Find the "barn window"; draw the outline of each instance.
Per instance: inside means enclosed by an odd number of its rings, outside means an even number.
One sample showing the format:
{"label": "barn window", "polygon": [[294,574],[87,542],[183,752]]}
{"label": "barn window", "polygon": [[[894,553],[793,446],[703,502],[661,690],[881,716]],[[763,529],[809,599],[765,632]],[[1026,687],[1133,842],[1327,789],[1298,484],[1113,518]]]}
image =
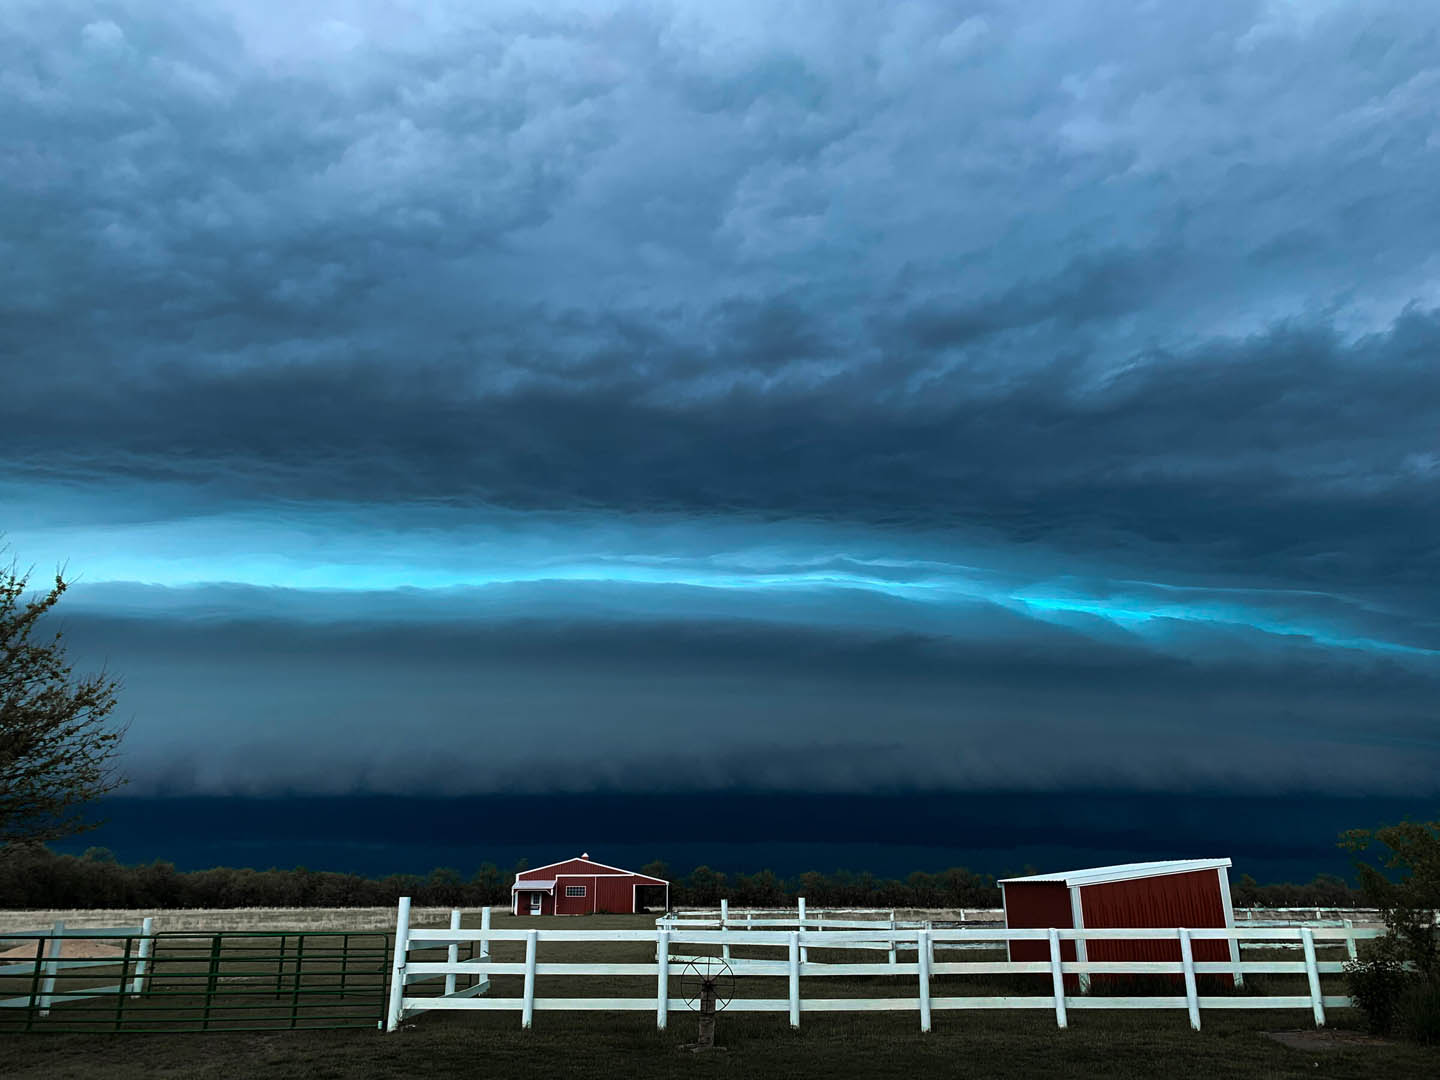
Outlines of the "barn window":
{"label": "barn window", "polygon": [[586,886],[580,885],[567,885],[565,889],[565,895],[568,897],[582,897],[586,896]]}

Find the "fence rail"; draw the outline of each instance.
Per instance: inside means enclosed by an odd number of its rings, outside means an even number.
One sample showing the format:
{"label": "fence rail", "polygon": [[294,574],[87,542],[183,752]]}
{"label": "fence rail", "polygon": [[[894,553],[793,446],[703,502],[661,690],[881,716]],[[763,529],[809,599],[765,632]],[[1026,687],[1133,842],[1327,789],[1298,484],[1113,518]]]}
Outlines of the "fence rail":
{"label": "fence rail", "polygon": [[[732,915],[728,900],[721,899],[718,909],[692,909],[681,912],[668,912],[656,921],[657,928],[678,929],[714,928],[749,933],[757,929],[788,928],[803,930],[875,929],[880,928],[925,930],[1004,925],[1004,909],[952,909],[960,919],[906,919],[897,917],[897,909],[824,909],[807,911],[806,897],[799,897],[795,909],[764,908],[739,910]],[[1384,923],[1378,909],[1308,908],[1235,909],[1236,920],[1248,927],[1293,927],[1297,926],[1349,928]],[[977,942],[938,943],[935,948],[954,951],[985,949],[990,946]],[[888,951],[891,964],[897,962],[897,945],[892,942],[852,946]],[[1297,940],[1267,943],[1264,947],[1292,951],[1303,948]],[[1301,912],[1314,914],[1314,919],[1295,919],[1282,916]],[[722,946],[722,957],[729,962],[732,956],[729,944]],[[1356,957],[1354,938],[1348,939],[1349,958]],[[877,915],[881,918],[853,918],[858,915]],[[808,947],[802,949],[802,963],[807,959]],[[1236,948],[1255,947],[1246,942]],[[1440,926],[1440,911],[1435,914]]]}
{"label": "fence rail", "polygon": [[[815,927],[846,925],[870,927],[894,921],[899,928],[919,928],[936,925],[1004,923],[1004,908],[948,908],[958,917],[953,919],[905,919],[898,914],[903,908],[844,908],[810,909],[807,915],[803,897],[796,908],[757,907],[733,909],[725,899],[718,908],[683,908],[670,912],[661,918],[696,924],[703,922],[719,925],[722,920],[731,919],[730,925],[798,927],[797,919]],[[1346,922],[1380,924],[1384,914],[1376,908],[1305,907],[1233,908],[1234,920],[1259,925],[1342,925]],[[1436,924],[1440,926],[1440,909],[1434,913]]]}
{"label": "fence rail", "polygon": [[[732,1011],[788,1013],[791,1026],[799,1026],[803,1012],[915,1011],[922,1031],[930,1031],[934,1011],[973,1009],[1047,1009],[1065,1028],[1069,1009],[1185,1009],[1197,1031],[1205,1009],[1307,1009],[1322,1027],[1327,1009],[1350,1006],[1349,997],[1323,993],[1321,978],[1342,973],[1345,958],[1354,957],[1356,941],[1380,936],[1382,930],[1353,927],[1278,927],[1091,929],[874,928],[842,927],[826,919],[829,930],[733,929],[688,926],[685,920],[666,920],[654,930],[520,929],[412,929],[407,902],[402,900],[398,915],[386,1031],[394,1031],[404,1018],[426,1011],[517,1011],[527,1029],[536,1011],[656,1011],[657,1027],[665,1028],[670,1010],[686,1008],[684,999],[672,996],[671,984],[687,957],[675,953],[686,948],[712,955],[728,946],[782,951],[783,957],[730,957],[739,984],[754,978],[786,979],[785,997],[736,996],[727,1007]],[[801,995],[802,978],[860,976],[914,980],[914,996],[822,997]],[[556,976],[585,978],[646,977],[656,989],[650,996],[540,996],[536,979]],[[957,976],[1048,976],[1047,994],[934,995],[934,979]],[[521,978],[520,996],[414,996],[405,987],[420,980],[463,975]],[[1062,943],[1160,941],[1179,944],[1179,960],[1066,960]],[[1184,994],[1129,995],[1071,992],[1065,978],[1097,976],[1168,976]],[[654,947],[654,959],[646,962],[540,962],[540,945],[590,945]],[[1246,975],[1303,977],[1304,993],[1199,994],[1199,979],[1214,976],[1235,978],[1237,986]],[[969,945],[996,951],[1016,942],[1044,942],[1048,960],[936,961],[936,951]],[[1293,945],[1303,953],[1302,959],[1195,960],[1194,942],[1228,942],[1261,948]],[[878,950],[890,952],[889,964],[810,962],[808,950]],[[411,960],[410,951],[446,947],[452,952],[465,943],[481,943],[486,955],[468,962]],[[488,959],[491,943],[523,943],[523,960]],[[1322,960],[1319,948],[1338,953]],[[902,950],[915,959],[899,961]]]}

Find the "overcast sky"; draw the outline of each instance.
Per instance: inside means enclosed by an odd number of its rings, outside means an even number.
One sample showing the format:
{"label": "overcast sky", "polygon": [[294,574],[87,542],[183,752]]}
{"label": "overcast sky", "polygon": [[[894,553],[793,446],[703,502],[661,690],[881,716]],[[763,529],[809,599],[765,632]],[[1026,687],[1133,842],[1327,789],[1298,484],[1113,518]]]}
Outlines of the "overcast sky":
{"label": "overcast sky", "polygon": [[0,8],[0,521],[13,558],[42,577],[62,562],[81,582],[64,602],[76,658],[121,674],[135,792],[444,792],[731,787],[828,790],[1079,786],[1428,793],[1440,787],[1440,9],[1414,2],[577,3],[10,0]]}

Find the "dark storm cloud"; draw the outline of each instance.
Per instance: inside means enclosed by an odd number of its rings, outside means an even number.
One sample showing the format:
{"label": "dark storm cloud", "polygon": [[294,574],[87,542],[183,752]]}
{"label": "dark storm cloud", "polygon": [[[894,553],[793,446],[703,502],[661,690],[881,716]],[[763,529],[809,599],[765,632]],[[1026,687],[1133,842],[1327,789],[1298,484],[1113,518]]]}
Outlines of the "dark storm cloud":
{"label": "dark storm cloud", "polygon": [[127,703],[153,719],[126,746],[137,792],[335,792],[357,789],[402,793],[513,790],[859,789],[900,788],[1120,786],[1153,789],[1267,786],[1287,790],[1375,791],[1388,784],[1434,793],[1440,755],[1429,707],[1440,687],[1434,674],[1378,660],[1358,667],[1303,655],[1184,662],[1055,628],[1018,648],[1011,642],[705,621],[616,623],[586,618],[484,622],[459,607],[458,618],[442,625],[361,621],[301,625],[289,620],[71,618],[71,639],[87,657],[103,655],[142,687]]}
{"label": "dark storm cloud", "polygon": [[[1032,376],[979,387],[963,369],[934,374],[908,394],[867,372],[840,374],[818,386],[779,385],[654,402],[647,380],[627,370],[591,374],[580,388],[550,384],[482,394],[467,389],[464,365],[310,367],[215,373],[182,368],[131,379],[124,411],[113,408],[115,383],[74,388],[58,415],[46,410],[42,389],[12,393],[3,407],[14,468],[59,479],[72,470],[204,484],[220,499],[265,496],[346,501],[445,499],[463,504],[713,513],[740,510],[919,526],[979,523],[1028,540],[1050,535],[1078,543],[1125,533],[1200,570],[1375,585],[1435,583],[1440,506],[1433,496],[1440,463],[1433,417],[1440,414],[1440,317],[1411,311],[1386,332],[1344,343],[1331,331],[1284,327],[1241,342],[1138,356],[1133,366],[1097,379],[1063,360]],[[794,308],[746,313],[743,340],[761,357],[800,343],[818,351],[818,330],[797,324]]]}
{"label": "dark storm cloud", "polygon": [[[204,790],[309,784],[305,749],[346,742],[335,785],[482,787],[566,774],[553,747],[589,753],[608,784],[674,775],[676,744],[724,728],[702,783],[724,787],[756,760],[806,786],[1051,782],[1075,757],[1091,782],[1367,785],[1429,783],[1440,586],[1440,266],[1436,263],[1440,14],[1420,5],[1028,3],[578,5],[239,0],[182,6],[118,0],[7,5],[0,24],[0,526],[23,561],[70,561],[97,584],[71,596],[88,617],[135,616],[86,645],[129,667],[146,783]],[[434,744],[459,748],[400,759],[386,749],[422,669]],[[385,635],[428,643],[390,675],[374,660]],[[824,686],[850,673],[870,687],[854,701]],[[480,692],[468,650],[496,669]],[[577,720],[603,716],[604,746]],[[195,625],[210,651],[185,654]]]}

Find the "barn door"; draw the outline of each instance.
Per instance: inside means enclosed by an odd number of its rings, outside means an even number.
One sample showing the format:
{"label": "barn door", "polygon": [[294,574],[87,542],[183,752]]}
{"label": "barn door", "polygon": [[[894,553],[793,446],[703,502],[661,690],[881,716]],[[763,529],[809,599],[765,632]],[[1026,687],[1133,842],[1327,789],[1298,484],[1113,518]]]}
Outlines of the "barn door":
{"label": "barn door", "polygon": [[539,892],[530,892],[530,915],[540,915],[542,912],[542,898],[543,894]]}

